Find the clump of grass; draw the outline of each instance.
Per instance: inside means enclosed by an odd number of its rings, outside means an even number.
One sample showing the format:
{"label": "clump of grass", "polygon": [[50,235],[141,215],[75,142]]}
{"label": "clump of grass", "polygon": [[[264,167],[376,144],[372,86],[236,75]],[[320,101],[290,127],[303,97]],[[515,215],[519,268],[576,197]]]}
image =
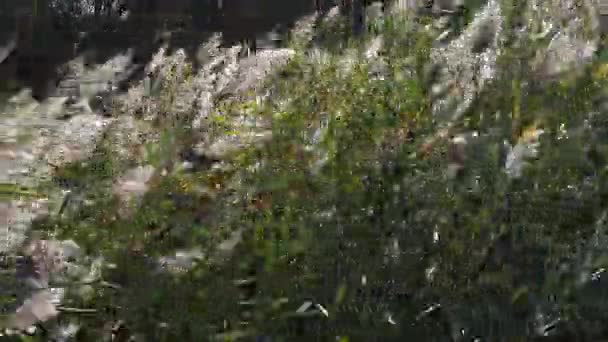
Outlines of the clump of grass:
{"label": "clump of grass", "polygon": [[[549,128],[566,122],[570,126],[581,123],[592,106],[588,100],[602,89],[588,86],[595,81],[584,77],[573,82],[552,84],[544,94],[522,93],[515,85],[527,76],[521,70],[496,82],[490,89],[489,98],[469,113],[470,129],[478,129],[483,133],[504,122],[509,124],[499,137],[487,136],[470,166],[470,173],[460,187],[444,176],[446,146],[441,144],[427,160],[408,158],[421,140],[435,130],[426,102],[421,71],[428,58],[432,37],[387,19],[384,31],[386,43],[381,55],[389,62],[383,79],[369,78],[369,63],[360,58],[350,73],[342,73],[339,54],[331,54],[321,66],[308,59],[301,49],[280,76],[273,79],[273,96],[266,102],[248,109],[250,113],[272,123],[273,139],[269,143],[243,151],[236,160],[239,198],[247,199],[247,205],[218,202],[219,214],[211,229],[245,230],[246,234],[238,254],[219,270],[238,276],[255,267],[258,286],[255,297],[259,301],[251,324],[263,332],[284,328],[283,314],[287,309],[272,311],[270,303],[280,295],[298,303],[310,296],[322,301],[334,312],[335,293],[340,292],[341,301],[370,305],[372,301],[357,297],[356,278],[361,274],[382,281],[401,282],[413,291],[413,299],[396,306],[385,305],[399,312],[404,321],[416,321],[418,312],[436,298],[465,307],[475,297],[474,306],[495,309],[497,304],[480,294],[480,289],[490,289],[500,303],[510,303],[518,307],[528,291],[548,292],[554,284],[539,285],[536,276],[525,273],[534,265],[559,264],[544,250],[549,246],[576,253],[566,241],[576,239],[577,234],[590,234],[598,197],[578,196],[570,185],[589,186],[589,176],[598,187],[606,180],[591,172],[581,153],[584,139],[572,138],[559,140],[554,136],[529,174],[530,179],[509,183],[500,168],[499,138],[511,135],[512,113],[555,101],[547,118]],[[544,208],[545,199],[565,200],[580,197],[578,216],[554,218]],[[496,244],[513,240],[513,260],[502,260],[509,266],[484,271],[493,261],[487,256]],[[383,253],[391,236],[396,236],[408,256],[393,264]],[[211,271],[192,276],[192,281],[208,291],[202,297],[207,304],[218,287],[207,285]],[[422,336],[436,336],[433,326],[411,328]],[[226,305],[225,317],[232,322],[236,321],[234,306]],[[508,112],[497,119],[482,119],[483,112]],[[349,317],[345,314],[331,318],[333,323],[347,322]],[[521,113],[526,126],[536,113]],[[215,283],[234,289],[222,275]],[[525,64],[527,55],[511,55]],[[394,272],[381,271],[379,266],[395,267]],[[354,313],[357,319],[367,320],[365,313]],[[342,332],[355,335],[352,325]],[[218,133],[225,129],[219,120]],[[334,277],[337,268],[343,273]],[[534,208],[524,209],[533,202]]]}

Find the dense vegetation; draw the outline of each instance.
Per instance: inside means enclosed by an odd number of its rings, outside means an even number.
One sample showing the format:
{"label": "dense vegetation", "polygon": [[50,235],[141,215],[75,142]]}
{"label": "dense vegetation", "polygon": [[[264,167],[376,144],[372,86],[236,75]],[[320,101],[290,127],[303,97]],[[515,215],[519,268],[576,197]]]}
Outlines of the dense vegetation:
{"label": "dense vegetation", "polygon": [[[347,48],[338,49],[330,42],[343,42],[343,32],[335,27],[324,28],[328,52],[314,55],[294,37],[295,58],[268,80],[269,97],[264,100],[219,101],[204,133],[210,136],[246,135],[246,127],[233,125],[229,117],[244,116],[272,131],[272,139],[234,153],[224,160],[187,169],[171,168],[166,175],[156,175],[147,194],[130,215],[119,215],[121,204],[112,193],[111,176],[128,168],[130,161],[117,159],[110,146],[101,144],[91,160],[61,168],[46,188],[69,183],[74,193],[86,195],[88,204],[34,225],[38,234],[73,239],[90,255],[104,256],[103,281],[88,285],[94,290],[84,297],[77,286],[67,306],[84,310],[65,310],[61,320],[77,320],[83,327],[77,340],[98,341],[108,322],[120,321],[124,336],[138,335],[141,341],[205,341],[218,334],[229,340],[238,336],[272,336],[274,340],[328,340],[340,336],[340,341],[439,340],[524,340],[533,339],[596,340],[607,337],[606,285],[602,276],[608,260],[605,245],[607,186],[608,126],[598,102],[607,90],[606,61],[598,58],[582,72],[535,87],[530,67],[534,44],[518,44],[501,56],[502,71],[450,133],[468,138],[464,148],[449,139],[428,141],[440,128],[431,111],[424,67],[434,37],[419,28],[425,23],[390,15],[374,28],[383,34],[384,45],[377,59],[357,58],[351,69],[343,63],[350,50],[362,52],[372,35],[349,41]],[[169,165],[190,150],[196,138],[187,118],[157,125],[161,138],[145,148],[144,161],[155,166]],[[164,272],[153,267],[150,260],[179,249],[199,248],[204,255],[193,269]],[[226,237],[242,236],[234,251],[221,259],[214,250]],[[525,149],[531,158],[513,161],[510,147]],[[307,313],[295,312],[307,300],[313,304]],[[175,82],[188,82],[191,72],[181,72]],[[176,96],[168,86],[161,97],[169,101]],[[520,177],[512,176],[518,166],[523,170]]]}

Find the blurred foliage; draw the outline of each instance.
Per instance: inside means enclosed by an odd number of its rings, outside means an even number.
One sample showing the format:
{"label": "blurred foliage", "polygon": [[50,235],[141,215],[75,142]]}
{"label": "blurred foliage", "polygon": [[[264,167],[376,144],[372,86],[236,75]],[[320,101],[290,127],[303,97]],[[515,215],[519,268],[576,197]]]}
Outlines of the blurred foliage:
{"label": "blurred foliage", "polygon": [[[468,341],[478,337],[492,341],[561,337],[567,340],[597,340],[606,336],[605,288],[602,276],[608,260],[605,235],[607,195],[606,161],[608,150],[605,114],[598,109],[598,99],[606,96],[605,60],[597,60],[579,76],[565,78],[537,88],[529,77],[530,46],[513,47],[501,57],[502,72],[457,127],[458,133],[476,132],[468,145],[464,172],[454,179],[446,176],[448,143],[438,142],[425,157],[415,153],[437,127],[431,116],[422,75],[433,38],[416,29],[419,23],[391,16],[381,24],[385,45],[378,58],[387,62],[382,78],[369,77],[374,61],[359,60],[350,71],[344,71],[339,52],[329,53],[326,63],[316,63],[300,48],[290,63],[268,81],[273,95],[263,103],[223,103],[212,118],[212,134],[220,135],[232,129],[222,113],[238,111],[272,122],[272,141],[246,149],[219,168],[191,171],[175,170],[155,181],[132,217],[117,217],[118,203],[104,183],[116,167],[102,151],[84,166],[67,166],[58,174],[92,188],[90,200],[96,204],[36,227],[76,240],[91,254],[101,254],[115,266],[103,272],[107,280],[121,285],[120,289],[99,289],[91,305],[99,314],[77,317],[84,326],[82,340],[100,340],[101,327],[109,320],[119,320],[143,341],[204,341],[215,334],[273,336],[273,340],[365,340],[443,340]],[[206,257],[192,270],[175,275],[156,271],[149,260],[180,248],[200,247],[208,257],[225,236],[241,230],[244,239],[225,263],[213,263]],[[511,180],[505,172],[505,141],[515,143],[537,128],[543,128],[538,156],[526,166],[523,177]],[[167,128],[157,145],[148,148],[151,164],[173,159],[180,147],[188,148],[189,139]],[[294,313],[306,300],[319,305],[317,318],[294,317]],[[365,39],[348,43],[349,48],[362,50]]]}

